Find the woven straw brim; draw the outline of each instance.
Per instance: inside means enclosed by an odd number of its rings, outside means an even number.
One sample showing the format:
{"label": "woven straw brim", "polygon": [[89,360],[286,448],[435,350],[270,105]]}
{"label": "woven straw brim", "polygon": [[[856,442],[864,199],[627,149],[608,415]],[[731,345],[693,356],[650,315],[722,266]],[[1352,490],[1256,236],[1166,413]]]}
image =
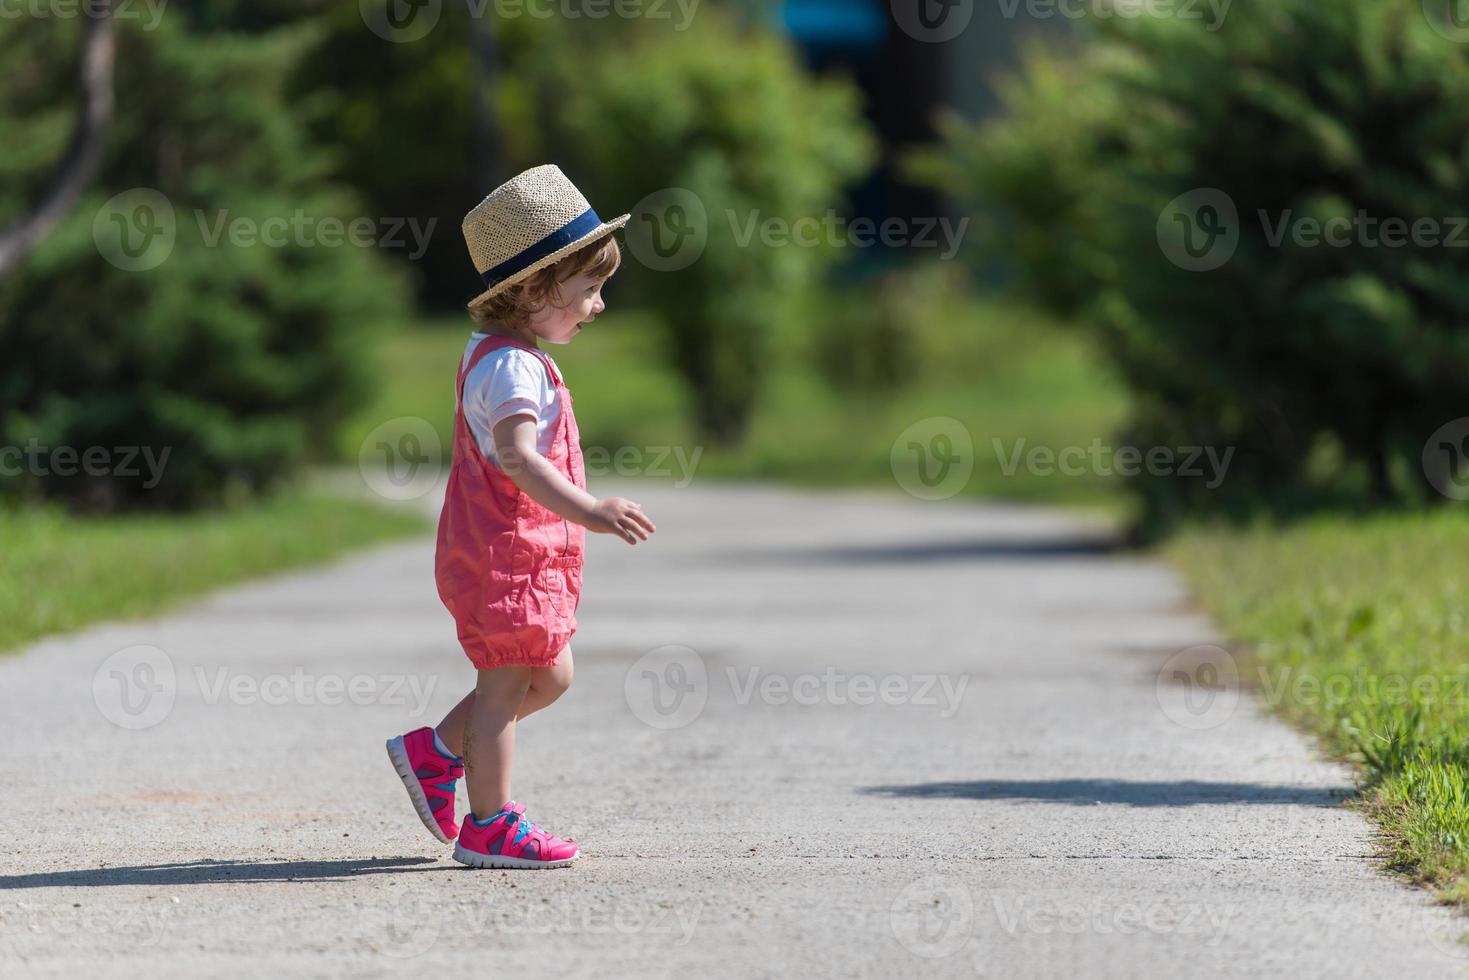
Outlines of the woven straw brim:
{"label": "woven straw brim", "polygon": [[487,288],[480,296],[492,296],[525,279],[604,236],[623,227],[631,216],[629,212],[601,224],[580,238],[536,261],[526,268]]}

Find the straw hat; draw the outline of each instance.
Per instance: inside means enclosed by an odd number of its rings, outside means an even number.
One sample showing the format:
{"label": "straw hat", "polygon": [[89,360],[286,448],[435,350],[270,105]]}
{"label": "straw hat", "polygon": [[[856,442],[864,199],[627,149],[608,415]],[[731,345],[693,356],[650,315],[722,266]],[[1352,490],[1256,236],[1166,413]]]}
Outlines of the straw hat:
{"label": "straw hat", "polygon": [[631,213],[603,222],[578,189],[555,164],[548,164],[530,168],[498,187],[464,217],[462,229],[472,260],[491,294],[497,293],[595,240],[625,225]]}

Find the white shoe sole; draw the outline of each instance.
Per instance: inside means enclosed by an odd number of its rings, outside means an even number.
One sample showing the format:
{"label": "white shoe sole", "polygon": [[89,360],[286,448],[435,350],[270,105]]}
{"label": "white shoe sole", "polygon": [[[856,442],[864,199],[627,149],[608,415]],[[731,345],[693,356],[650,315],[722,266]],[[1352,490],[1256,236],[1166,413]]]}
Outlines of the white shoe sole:
{"label": "white shoe sole", "polygon": [[419,781],[410,764],[402,735],[387,741],[386,746],[388,755],[396,771],[400,777],[417,813],[425,826],[436,839],[445,844],[455,843],[453,839],[445,835],[440,828]]}
{"label": "white shoe sole", "polygon": [[568,866],[579,858],[579,851],[570,858],[557,861],[544,861],[500,855],[487,855],[465,848],[461,843],[456,845],[453,855],[454,860],[471,867],[495,869],[544,869]]}

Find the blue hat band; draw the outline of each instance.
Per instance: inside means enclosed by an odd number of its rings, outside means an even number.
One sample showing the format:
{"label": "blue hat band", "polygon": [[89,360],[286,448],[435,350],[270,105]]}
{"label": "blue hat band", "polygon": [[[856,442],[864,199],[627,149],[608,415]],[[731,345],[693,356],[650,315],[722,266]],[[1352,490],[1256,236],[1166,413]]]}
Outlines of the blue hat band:
{"label": "blue hat band", "polygon": [[556,251],[574,242],[603,223],[593,208],[587,210],[557,230],[549,234],[511,258],[480,274],[487,287],[492,287],[523,270]]}

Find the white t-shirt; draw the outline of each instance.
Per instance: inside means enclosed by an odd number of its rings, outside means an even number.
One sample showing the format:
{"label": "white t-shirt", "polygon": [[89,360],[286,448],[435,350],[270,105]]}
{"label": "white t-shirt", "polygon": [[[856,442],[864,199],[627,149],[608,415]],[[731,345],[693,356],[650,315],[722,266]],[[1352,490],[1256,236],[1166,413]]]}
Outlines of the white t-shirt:
{"label": "white t-shirt", "polygon": [[[545,365],[535,353],[512,345],[506,345],[486,354],[464,380],[464,415],[471,432],[486,459],[497,466],[492,431],[494,425],[511,415],[528,414],[537,418],[537,450],[544,456],[549,456],[559,417],[560,406],[555,386]],[[487,334],[475,331],[471,336],[461,361],[461,368],[467,364],[474,350]]]}

